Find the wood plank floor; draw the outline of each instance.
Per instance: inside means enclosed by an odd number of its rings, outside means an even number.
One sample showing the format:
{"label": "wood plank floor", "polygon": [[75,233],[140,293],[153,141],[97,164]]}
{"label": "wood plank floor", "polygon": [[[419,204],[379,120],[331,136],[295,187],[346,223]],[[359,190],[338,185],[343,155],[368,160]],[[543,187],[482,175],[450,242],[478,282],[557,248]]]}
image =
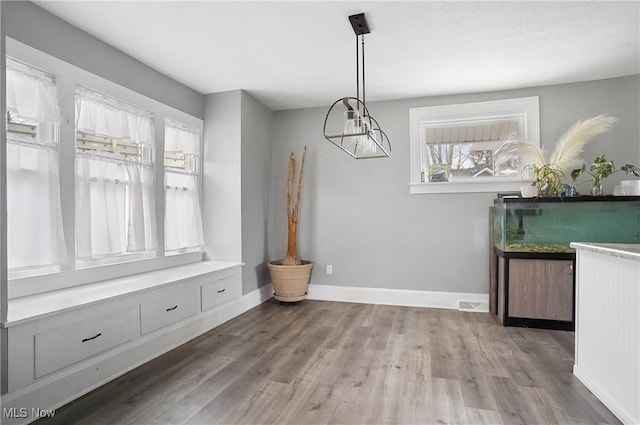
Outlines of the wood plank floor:
{"label": "wood plank floor", "polygon": [[270,300],[192,341],[94,391],[58,410],[54,418],[41,420],[37,424],[342,424],[454,424],[608,424],[621,422],[572,375],[574,334],[570,332],[503,327],[489,314],[418,308],[312,301],[289,305]]}

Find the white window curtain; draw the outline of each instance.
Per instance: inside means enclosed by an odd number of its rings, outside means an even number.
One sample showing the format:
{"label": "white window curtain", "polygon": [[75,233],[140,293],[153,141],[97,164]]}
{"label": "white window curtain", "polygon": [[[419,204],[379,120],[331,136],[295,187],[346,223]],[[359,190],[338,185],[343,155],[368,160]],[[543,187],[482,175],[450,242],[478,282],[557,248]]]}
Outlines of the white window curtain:
{"label": "white window curtain", "polygon": [[58,107],[55,82],[54,78],[29,66],[7,59],[6,80],[6,100],[9,122],[36,126],[36,137],[23,137],[11,131],[7,132],[7,257],[10,276],[12,272],[33,270],[52,271],[58,270],[59,266],[67,262],[67,256],[62,224],[59,178],[58,144],[60,115]]}
{"label": "white window curtain", "polygon": [[180,170],[165,166],[165,251],[170,252],[181,252],[202,249],[204,244],[202,219],[198,186],[198,164],[200,148],[199,130],[172,120],[165,120],[165,154],[180,154],[184,156],[184,168]]}
{"label": "white window curtain", "polygon": [[154,181],[153,164],[151,160],[154,143],[153,116],[145,111],[83,88],[76,88],[76,131],[140,145],[142,155],[137,158],[130,158],[107,152],[90,152],[76,149],[76,179],[75,189],[76,221],[76,256],[80,261],[138,253],[153,253],[157,248],[157,232],[155,212]]}

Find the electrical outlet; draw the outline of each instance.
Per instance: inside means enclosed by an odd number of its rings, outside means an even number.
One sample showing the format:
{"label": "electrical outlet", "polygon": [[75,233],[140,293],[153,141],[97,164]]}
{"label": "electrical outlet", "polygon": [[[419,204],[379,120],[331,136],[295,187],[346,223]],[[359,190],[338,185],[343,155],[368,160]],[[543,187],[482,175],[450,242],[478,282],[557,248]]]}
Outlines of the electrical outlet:
{"label": "electrical outlet", "polygon": [[333,273],[333,266],[331,265],[326,265],[326,274],[328,275],[332,275]]}

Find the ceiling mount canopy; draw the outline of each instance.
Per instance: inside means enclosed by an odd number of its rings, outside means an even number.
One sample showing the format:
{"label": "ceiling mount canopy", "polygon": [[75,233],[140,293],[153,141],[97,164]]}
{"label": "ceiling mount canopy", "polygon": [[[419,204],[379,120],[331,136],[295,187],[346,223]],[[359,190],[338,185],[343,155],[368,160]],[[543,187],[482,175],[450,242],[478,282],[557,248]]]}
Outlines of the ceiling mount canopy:
{"label": "ceiling mount canopy", "polygon": [[[371,33],[364,13],[348,16],[356,37],[356,97],[344,97],[337,100],[330,107],[325,118],[323,132],[326,139],[356,159],[382,158],[391,156],[391,148],[389,139],[378,123],[370,114],[366,105],[364,35]],[[362,98],[360,90],[362,86]]]}

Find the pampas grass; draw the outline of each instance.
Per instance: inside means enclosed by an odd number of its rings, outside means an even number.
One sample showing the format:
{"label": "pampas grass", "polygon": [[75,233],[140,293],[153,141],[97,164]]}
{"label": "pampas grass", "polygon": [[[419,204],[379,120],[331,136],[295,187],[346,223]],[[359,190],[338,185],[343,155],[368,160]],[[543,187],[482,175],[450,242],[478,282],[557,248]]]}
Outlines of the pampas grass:
{"label": "pampas grass", "polygon": [[507,141],[500,145],[495,151],[495,166],[497,167],[508,161],[513,157],[516,156],[521,159],[530,164],[540,165],[540,166],[546,163],[543,150],[537,146],[526,142],[518,141]]}
{"label": "pampas grass", "polygon": [[580,156],[585,146],[592,138],[609,130],[618,119],[603,114],[590,118],[577,121],[566,131],[558,141],[554,150],[547,162],[544,150],[532,144],[520,141],[507,141],[496,150],[496,163],[499,164],[516,155],[530,164],[539,166],[548,165],[564,173],[569,171],[577,166],[582,162]]}
{"label": "pampas grass", "polygon": [[565,172],[570,170],[581,164],[580,156],[584,149],[584,147],[592,138],[609,130],[618,119],[605,115],[599,115],[592,118],[578,121],[567,130],[559,140],[549,162]]}

